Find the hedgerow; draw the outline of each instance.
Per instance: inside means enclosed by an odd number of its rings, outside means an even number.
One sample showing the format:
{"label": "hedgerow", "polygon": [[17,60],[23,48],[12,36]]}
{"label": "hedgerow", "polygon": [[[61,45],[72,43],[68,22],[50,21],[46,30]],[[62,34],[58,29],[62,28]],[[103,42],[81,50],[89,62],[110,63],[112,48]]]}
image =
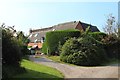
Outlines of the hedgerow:
{"label": "hedgerow", "polygon": [[[61,31],[51,31],[51,32],[48,32],[46,33],[46,40],[45,40],[45,43],[42,48],[43,48],[43,50],[46,50],[44,52],[48,52],[50,55],[56,55],[57,54],[57,55],[60,55],[58,54],[58,45],[59,45],[59,42],[61,43],[62,46],[65,42],[68,39],[72,37],[79,37],[80,36],[80,31],[79,30],[61,30]],[[44,46],[47,46],[47,47],[44,47]],[[47,51],[46,51],[47,50]]]}

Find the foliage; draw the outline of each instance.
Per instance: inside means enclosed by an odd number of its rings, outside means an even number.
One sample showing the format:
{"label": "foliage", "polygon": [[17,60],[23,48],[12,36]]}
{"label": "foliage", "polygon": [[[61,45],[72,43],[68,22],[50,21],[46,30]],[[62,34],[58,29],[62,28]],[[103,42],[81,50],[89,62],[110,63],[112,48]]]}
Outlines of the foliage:
{"label": "foliage", "polygon": [[83,37],[82,37],[78,39],[72,38],[66,41],[62,48],[62,51],[60,56],[60,60],[65,62],[74,64],[78,65],[82,65],[86,66],[88,65],[90,66],[93,65],[91,66],[96,65],[100,65],[103,61],[107,59],[107,57],[103,48],[103,45],[99,42],[94,39],[94,38],[87,36]]}
{"label": "foliage", "polygon": [[19,62],[21,59],[21,51],[19,46],[17,42],[12,35],[9,30],[2,29],[2,41],[3,47],[2,45],[2,50],[3,56],[2,54],[3,58],[3,61],[2,59],[3,64],[15,65],[20,63]]}
{"label": "foliage", "polygon": [[117,52],[120,52],[120,24],[117,24],[115,18],[111,13],[108,17],[106,27],[105,25],[104,30],[108,35],[104,38],[103,38],[102,42],[104,43],[106,52],[107,52],[107,55],[111,58],[118,58],[116,57],[120,56],[120,54]]}
{"label": "foliage", "polygon": [[91,32],[89,33],[88,34],[88,35],[94,38],[99,41],[103,41],[101,40],[107,36],[108,35],[102,32]]}
{"label": "foliage", "polygon": [[45,54],[47,54],[47,46],[45,41],[42,45],[42,52]]}
{"label": "foliage", "polygon": [[26,55],[30,54],[29,50],[27,48],[27,44],[29,43],[29,39],[27,39],[27,38],[23,33],[22,31],[21,31],[17,33],[17,38],[20,48],[21,46],[21,51],[24,57],[24,55]]}
{"label": "foliage", "polygon": [[118,37],[120,40],[120,27],[118,27]]}
{"label": "foliage", "polygon": [[[105,37],[102,42],[104,43],[105,49],[107,54],[109,58],[118,58],[119,55],[120,57],[119,51],[120,53],[120,39],[116,38],[111,35],[109,35]],[[120,58],[119,57],[119,59],[120,59]]]}
{"label": "foliage", "polygon": [[[2,74],[3,78],[10,77],[18,73],[20,73],[24,71],[25,70],[20,67],[20,62],[23,56],[23,54],[28,53],[26,52],[27,50],[27,45],[26,47],[25,42],[22,41],[25,41],[21,38],[25,37],[24,34],[21,33],[17,35],[16,34],[16,29],[15,31],[14,26],[10,27],[12,26],[7,26],[4,24],[1,25],[2,35],[2,59],[3,71],[2,69],[3,76]],[[15,71],[12,71],[13,70]]]}
{"label": "foliage", "polygon": [[[59,31],[55,31],[47,32],[46,35],[45,45],[48,47],[43,46],[45,47],[41,47],[44,49],[42,50],[48,50],[44,52],[47,52],[51,55],[55,55],[55,54],[59,55],[58,52],[58,46],[60,41],[61,45],[63,45],[66,40],[72,37],[79,37],[80,35],[80,31],[78,30],[63,30]],[[45,49],[43,48],[47,48],[48,49]]]}
{"label": "foliage", "polygon": [[16,75],[26,72],[25,68],[20,67],[18,66],[6,65],[2,65],[2,78],[3,80],[7,78],[11,78]]}
{"label": "foliage", "polygon": [[113,35],[115,37],[119,37],[120,32],[119,34],[119,32],[120,24],[118,24],[115,18],[112,14],[109,14],[107,19],[105,27],[102,29],[109,35]]}

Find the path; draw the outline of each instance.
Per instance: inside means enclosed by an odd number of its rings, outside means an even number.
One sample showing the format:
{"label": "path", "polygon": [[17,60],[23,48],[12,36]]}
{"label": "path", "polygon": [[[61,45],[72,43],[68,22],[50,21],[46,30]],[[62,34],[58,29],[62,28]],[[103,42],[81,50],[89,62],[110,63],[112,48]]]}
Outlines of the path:
{"label": "path", "polygon": [[[110,66],[106,66],[94,67],[88,67],[74,66],[69,65],[56,62],[52,61],[53,60],[48,59],[45,57],[44,56],[40,58],[35,58],[32,56],[30,56],[30,60],[31,60],[37,63],[43,64],[47,66],[49,66],[55,68],[60,71],[65,75],[65,78],[118,78],[118,66],[114,65]],[[120,78],[120,75],[119,76]]]}

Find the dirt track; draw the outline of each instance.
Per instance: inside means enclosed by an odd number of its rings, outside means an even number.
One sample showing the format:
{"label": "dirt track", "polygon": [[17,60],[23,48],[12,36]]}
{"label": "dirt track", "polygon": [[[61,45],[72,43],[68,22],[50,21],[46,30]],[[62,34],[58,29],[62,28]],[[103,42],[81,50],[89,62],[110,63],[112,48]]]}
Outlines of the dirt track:
{"label": "dirt track", "polygon": [[[118,65],[116,64],[111,65],[107,66],[93,67],[88,67],[74,66],[69,65],[55,62],[51,60],[46,58],[47,57],[35,58],[32,56],[30,56],[30,60],[31,60],[37,63],[43,64],[47,66],[49,66],[55,68],[60,71],[65,75],[65,78],[118,78]],[[120,78],[120,73],[119,76]]]}

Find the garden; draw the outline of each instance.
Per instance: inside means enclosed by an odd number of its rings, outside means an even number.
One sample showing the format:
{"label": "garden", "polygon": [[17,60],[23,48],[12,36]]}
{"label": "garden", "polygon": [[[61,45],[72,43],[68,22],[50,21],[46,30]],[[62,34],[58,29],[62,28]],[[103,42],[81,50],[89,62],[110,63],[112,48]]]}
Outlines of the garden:
{"label": "garden", "polygon": [[[47,57],[48,58],[54,60],[54,61],[66,64],[71,64],[81,66],[100,66],[107,63],[116,61],[115,62],[120,61],[120,58],[117,56],[120,56],[119,51],[120,53],[120,28],[118,27],[117,27],[116,31],[107,31],[106,33],[100,32],[92,32],[88,29],[90,29],[90,26],[88,26],[88,28],[83,32],[75,29],[65,30],[55,31],[51,31],[46,33],[45,42],[43,43],[42,50],[41,50]],[[50,78],[52,78],[52,80],[62,80],[64,77],[64,75],[59,71],[53,68],[45,66],[46,65],[38,64],[33,62],[28,59],[28,54],[29,56],[30,52],[27,45],[29,42],[28,37],[24,35],[22,31],[16,32],[16,30],[14,30],[14,27],[6,27],[5,24],[3,24],[1,25],[2,33],[2,76],[3,80],[8,80],[12,78],[12,80],[14,79],[27,78],[35,78],[36,80],[40,78],[45,78],[46,80]],[[109,24],[108,27],[105,29],[109,28]],[[16,37],[15,34],[15,33],[17,33]]]}
{"label": "garden", "polygon": [[[67,30],[55,31],[47,32],[46,35],[45,42],[43,44],[42,48],[42,52],[49,56],[47,57],[50,58],[54,60],[59,62],[63,62],[77,65],[82,66],[99,66],[105,63],[111,62],[111,60],[118,61],[120,60],[120,58],[117,56],[120,56],[119,51],[120,53],[120,29],[118,24],[114,25],[115,22],[114,17],[110,16],[109,17],[107,20],[107,23],[104,29],[106,31],[104,32],[91,32],[90,30],[90,26],[88,26],[88,27],[84,32],[80,31],[73,29],[75,30]],[[58,56],[60,60],[56,60],[58,59]],[[55,57],[56,55],[57,57],[57,58]]]}
{"label": "garden", "polygon": [[[22,80],[20,79],[25,80],[23,79],[33,80],[34,77],[34,80],[45,79],[43,80],[48,80],[50,78],[53,80],[63,80],[64,75],[59,71],[53,68],[45,66],[41,64],[33,63],[35,62],[30,61],[28,56],[30,53],[30,52],[27,47],[27,44],[29,41],[26,36],[25,37],[22,31],[18,32],[17,32],[14,30],[12,30],[15,28],[11,27],[7,27],[4,23],[2,26],[1,24],[2,36],[2,45],[3,43],[2,50],[2,59],[3,57],[2,62],[2,80]],[[15,31],[16,32],[17,34],[17,36],[14,36]],[[11,30],[11,28],[13,29]]]}

